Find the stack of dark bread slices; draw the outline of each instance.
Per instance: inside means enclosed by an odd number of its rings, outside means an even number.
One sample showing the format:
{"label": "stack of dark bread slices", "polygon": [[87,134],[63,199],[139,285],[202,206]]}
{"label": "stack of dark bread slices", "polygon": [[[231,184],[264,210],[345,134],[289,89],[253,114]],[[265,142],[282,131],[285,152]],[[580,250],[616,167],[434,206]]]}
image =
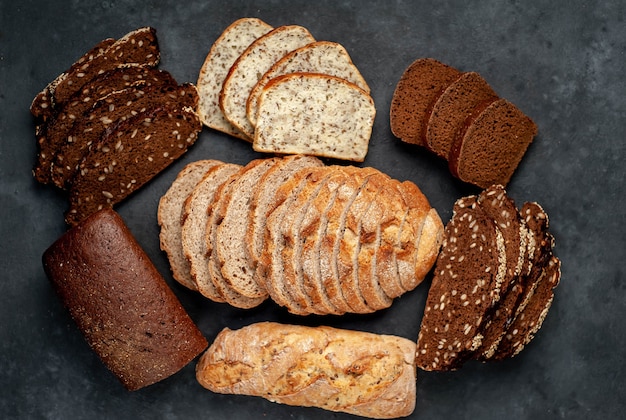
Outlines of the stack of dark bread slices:
{"label": "stack of dark bread slices", "polygon": [[425,370],[443,371],[456,369],[469,360],[501,360],[518,354],[540,328],[553,300],[553,290],[560,281],[560,261],[553,253],[554,240],[548,229],[548,216],[538,203],[527,202],[519,210],[501,185],[494,185],[484,190],[478,195],[461,198],[455,203],[452,218],[446,226],[441,251],[438,256],[417,343],[417,366]]}
{"label": "stack of dark bread slices", "polygon": [[301,315],[320,314],[368,313],[391,306],[392,300],[420,284],[435,263],[443,232],[443,225],[437,213],[416,185],[408,181],[400,182],[375,169],[336,165],[325,165],[317,158],[302,154],[254,160],[243,166],[211,160],[190,163],[179,174],[159,203],[158,216],[161,247],[167,254],[174,278],[180,283],[217,302],[226,302],[238,308],[253,308],[269,298],[292,313]]}
{"label": "stack of dark bread slices", "polygon": [[199,100],[195,86],[188,84],[179,85],[170,73],[156,68],[161,57],[154,28],[144,27],[130,32],[118,40],[107,39],[99,43],[41,91],[31,103],[31,112],[36,120],[36,133],[38,148],[38,157],[33,173],[38,182],[54,185],[69,192],[70,206],[65,219],[71,226],[76,224],[95,211],[118,203],[143,185],[187,150],[195,142],[202,126],[194,111]]}
{"label": "stack of dark bread slices", "polygon": [[431,58],[415,60],[403,73],[394,92],[390,109],[390,123],[393,134],[404,142],[422,146],[447,161],[452,174],[463,181],[474,184],[484,189],[494,184],[507,185],[537,132],[537,128],[533,121],[508,100],[499,97],[489,84],[477,72],[463,72]]}

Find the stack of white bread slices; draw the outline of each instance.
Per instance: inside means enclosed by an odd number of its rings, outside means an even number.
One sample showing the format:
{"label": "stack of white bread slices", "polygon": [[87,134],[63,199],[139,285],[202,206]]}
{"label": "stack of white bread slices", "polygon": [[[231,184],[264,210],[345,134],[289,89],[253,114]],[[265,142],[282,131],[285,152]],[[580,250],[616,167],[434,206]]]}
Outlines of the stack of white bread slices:
{"label": "stack of white bread slices", "polygon": [[167,254],[174,278],[180,283],[217,302],[226,302],[238,308],[253,308],[269,298],[292,313],[301,315],[318,314],[370,313],[390,306],[395,298],[418,286],[435,263],[443,234],[443,225],[439,216],[416,185],[409,181],[400,182],[375,169],[338,165],[325,165],[317,158],[302,154],[254,160],[244,166],[212,160],[189,163],[180,173],[160,201],[158,211],[161,247]]}
{"label": "stack of white bread slices", "polygon": [[366,155],[376,112],[370,89],[343,46],[330,41],[316,41],[306,28],[296,25],[287,25],[274,28],[257,18],[242,18],[231,24],[213,44],[200,71],[197,83],[200,98],[198,113],[203,123],[208,127],[251,142],[255,151],[285,154],[303,154],[362,162]]}

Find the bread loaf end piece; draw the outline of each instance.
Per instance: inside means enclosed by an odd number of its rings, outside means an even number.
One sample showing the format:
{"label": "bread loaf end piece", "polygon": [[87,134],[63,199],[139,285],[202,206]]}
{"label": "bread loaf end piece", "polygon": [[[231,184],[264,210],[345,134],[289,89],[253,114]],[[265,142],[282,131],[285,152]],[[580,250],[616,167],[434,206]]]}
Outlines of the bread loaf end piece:
{"label": "bread loaf end piece", "polygon": [[110,209],[105,209],[92,215],[58,239],[43,255],[43,266],[55,290],[91,347],[128,390],[135,390],[150,385],[176,373],[207,347],[207,342],[118,214]]}
{"label": "bread loaf end piece", "polygon": [[324,327],[309,327],[262,322],[236,330],[224,329],[198,362],[196,369],[197,379],[202,386],[216,393],[238,394],[264,397],[271,401],[288,405],[317,407],[331,411],[348,413],[373,418],[396,418],[410,415],[415,409],[416,392],[415,343],[400,337]]}

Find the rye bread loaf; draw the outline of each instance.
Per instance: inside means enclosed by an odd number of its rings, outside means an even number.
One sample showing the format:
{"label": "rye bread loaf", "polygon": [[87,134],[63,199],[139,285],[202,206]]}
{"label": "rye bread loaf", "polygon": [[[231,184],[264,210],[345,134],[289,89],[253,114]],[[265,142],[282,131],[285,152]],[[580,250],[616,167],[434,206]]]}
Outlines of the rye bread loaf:
{"label": "rye bread loaf", "polygon": [[182,219],[184,211],[184,205],[187,198],[192,192],[198,183],[211,168],[221,165],[221,162],[214,160],[200,160],[187,164],[178,174],[164,195],[160,198],[157,213],[157,222],[160,228],[159,239],[160,249],[166,253],[173,277],[177,282],[192,290],[198,290],[190,272],[190,264],[183,251],[182,240]]}
{"label": "rye bread loaf", "polygon": [[431,58],[422,58],[416,60],[408,66],[401,76],[393,94],[390,109],[390,122],[392,133],[406,143],[421,145],[426,145],[424,135],[428,117],[428,111],[444,89],[453,81],[460,76],[460,72],[456,69]]}
{"label": "rye bread loaf", "polygon": [[44,268],[56,292],[74,320],[90,346],[127,389],[136,390],[152,384],[171,376],[185,366],[207,347],[207,342],[178,300],[135,239],[121,218],[112,209],[105,209],[90,216],[82,223],[67,232],[45,251],[43,258]]}
{"label": "rye bread loaf", "polygon": [[326,41],[316,41],[288,53],[274,64],[253,87],[246,102],[246,114],[252,126],[256,126],[258,107],[258,99],[267,83],[272,79],[278,76],[291,73],[319,73],[338,77],[355,84],[369,94],[370,88],[353,62],[345,48],[338,43]]}
{"label": "rye bread loaf", "polygon": [[199,383],[209,390],[219,393],[259,396],[278,403],[301,406],[310,406],[372,418],[394,418],[408,416],[414,411],[416,395],[416,371],[414,361],[415,343],[400,337],[324,327],[307,327],[263,322],[247,326],[237,330],[223,329],[196,365],[196,376]]}
{"label": "rye bread loaf", "polygon": [[288,154],[304,154],[362,162],[367,153],[376,111],[372,97],[354,84],[333,76],[310,73],[293,73],[272,78],[264,88],[259,98],[257,123],[253,143],[254,150],[261,152]]}
{"label": "rye bread loaf", "polygon": [[197,82],[199,97],[198,114],[203,124],[211,128],[242,139],[250,141],[251,139],[230,123],[225,117],[219,106],[219,97],[221,89],[230,69],[237,59],[251,43],[274,28],[257,18],[242,18],[234,22],[226,28],[212,46],[201,68]]}
{"label": "rye bread loaf", "polygon": [[209,264],[206,240],[206,228],[210,214],[209,214],[216,191],[230,176],[241,169],[241,165],[223,163],[211,168],[195,186],[184,202],[181,220],[181,242],[183,253],[189,262],[191,278],[196,289],[204,296],[216,302],[223,302],[224,298],[219,293],[214,285],[209,272]]}
{"label": "rye bread loaf", "polygon": [[223,83],[219,98],[219,105],[227,120],[241,131],[249,138],[254,138],[254,129],[246,117],[246,102],[250,93],[254,86],[266,71],[270,69],[272,65],[289,52],[315,41],[315,40],[306,28],[296,25],[285,25],[274,29],[256,39],[238,57],[231,67]]}
{"label": "rye bread loaf", "polygon": [[505,99],[499,99],[490,103],[483,109],[479,106],[467,120],[464,127],[460,131],[454,142],[449,155],[449,167],[452,174],[463,181],[485,188],[495,184],[506,186],[523,157],[537,132],[537,128],[533,121],[514,105]]}

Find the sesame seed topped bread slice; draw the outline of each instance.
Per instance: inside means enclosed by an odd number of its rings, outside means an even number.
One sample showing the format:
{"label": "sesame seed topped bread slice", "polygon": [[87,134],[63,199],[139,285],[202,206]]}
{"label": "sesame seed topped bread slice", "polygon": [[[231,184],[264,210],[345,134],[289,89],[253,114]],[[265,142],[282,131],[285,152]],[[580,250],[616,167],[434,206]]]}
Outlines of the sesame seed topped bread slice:
{"label": "sesame seed topped bread slice", "polygon": [[259,111],[253,147],[256,151],[282,154],[297,153],[361,162],[365,159],[367,153],[376,111],[372,97],[354,84],[342,79],[332,76],[310,73],[293,73],[273,78],[265,87],[259,99]]}
{"label": "sesame seed topped bread slice", "polygon": [[257,18],[242,18],[234,22],[226,28],[212,46],[201,68],[197,82],[197,86],[200,98],[198,108],[198,114],[204,125],[233,136],[246,140],[252,140],[229,122],[225,117],[219,106],[219,97],[221,89],[230,69],[237,59],[251,43],[274,28]]}
{"label": "sesame seed topped bread slice", "polygon": [[273,65],[256,84],[251,91],[246,104],[247,116],[252,125],[256,126],[258,107],[258,99],[264,87],[271,79],[281,75],[300,72],[326,74],[342,78],[355,84],[369,94],[370,89],[362,75],[354,64],[345,48],[338,43],[326,41],[317,41],[297,49],[287,54]]}
{"label": "sesame seed topped bread slice", "polygon": [[178,174],[169,188],[159,201],[157,213],[157,221],[160,227],[159,237],[161,250],[165,252],[169,262],[173,277],[178,282],[189,289],[198,290],[190,274],[190,264],[183,251],[182,242],[182,226],[181,221],[183,214],[185,201],[197,184],[210,169],[222,163],[215,160],[199,160],[186,165]]}
{"label": "sesame seed topped bread slice", "polygon": [[448,159],[449,153],[457,133],[462,127],[465,121],[471,114],[476,106],[486,101],[496,99],[497,95],[486,81],[477,72],[467,72],[462,74],[445,89],[434,103],[425,125],[425,144],[428,149],[444,159]]}
{"label": "sesame seed topped bread slice", "polygon": [[394,91],[390,107],[390,121],[392,133],[406,143],[415,144],[424,146],[426,144],[424,136],[429,111],[433,104],[448,85],[458,78],[461,74],[458,70],[431,58],[422,58],[414,61],[403,73]]}
{"label": "sesame seed topped bread slice", "polygon": [[216,191],[229,177],[241,169],[240,165],[228,163],[222,163],[211,168],[197,184],[185,200],[181,222],[181,239],[183,252],[190,265],[190,275],[198,291],[204,296],[216,302],[224,302],[223,297],[219,294],[212,281],[208,266],[209,262],[206,241],[206,230],[209,217]]}
{"label": "sesame seed topped bread slice", "polygon": [[239,56],[231,67],[223,83],[219,98],[219,105],[228,121],[250,138],[254,138],[254,129],[246,117],[246,103],[250,93],[254,86],[262,76],[276,62],[289,52],[315,41],[313,37],[306,28],[296,25],[284,25],[276,28],[261,36],[250,44]]}

